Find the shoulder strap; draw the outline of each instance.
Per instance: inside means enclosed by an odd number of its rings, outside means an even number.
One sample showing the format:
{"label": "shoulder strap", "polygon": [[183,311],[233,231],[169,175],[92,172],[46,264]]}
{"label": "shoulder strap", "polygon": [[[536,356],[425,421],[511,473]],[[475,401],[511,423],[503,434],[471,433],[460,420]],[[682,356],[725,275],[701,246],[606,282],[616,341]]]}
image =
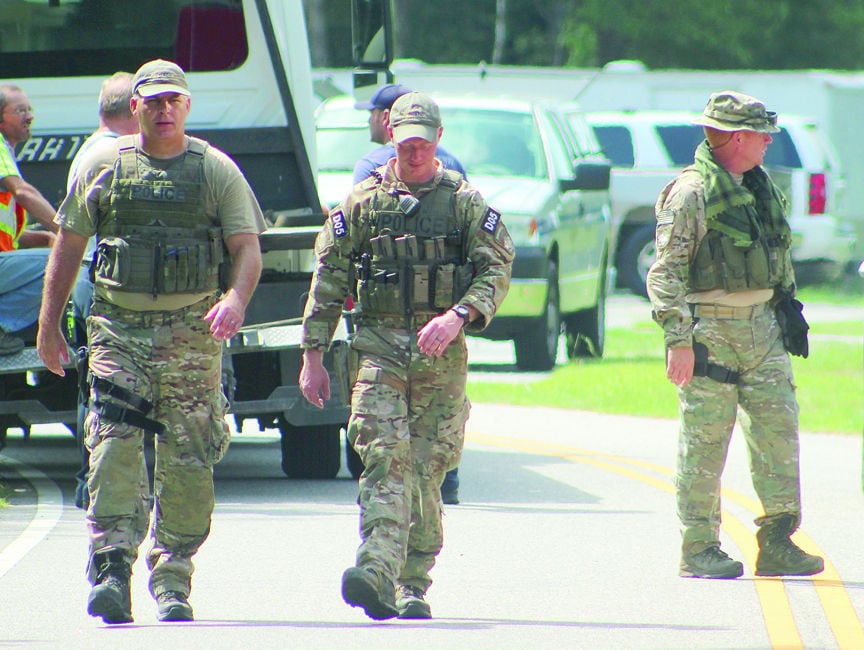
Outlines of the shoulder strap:
{"label": "shoulder strap", "polygon": [[138,136],[134,134],[129,135],[124,135],[117,138],[119,177],[125,179],[134,179],[139,177],[137,159],[137,148],[136,141]]}

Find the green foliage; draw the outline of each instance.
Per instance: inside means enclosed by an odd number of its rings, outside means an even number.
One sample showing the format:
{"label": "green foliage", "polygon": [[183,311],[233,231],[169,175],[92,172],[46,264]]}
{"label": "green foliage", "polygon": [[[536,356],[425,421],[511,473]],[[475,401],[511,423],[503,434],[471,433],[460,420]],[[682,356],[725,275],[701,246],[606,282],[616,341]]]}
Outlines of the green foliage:
{"label": "green foliage", "polygon": [[[503,64],[516,65],[597,67],[616,59],[640,59],[650,68],[719,69],[805,69],[820,68],[857,69],[864,66],[864,0],[718,0],[709,3],[678,0],[651,2],[644,0],[505,0]],[[393,0],[396,52],[398,58],[415,58],[431,63],[475,63],[492,60],[496,27],[496,0],[439,0],[433,3],[416,0]],[[317,38],[313,50],[313,66],[350,66],[350,28],[349,3],[320,0],[304,0],[308,23],[324,20],[328,36],[323,46]]]}
{"label": "green foliage", "polygon": [[[596,412],[644,417],[677,418],[677,389],[666,379],[662,334],[657,326],[647,323],[626,329],[610,329],[607,333],[605,358],[584,360],[557,367],[548,377],[519,384],[469,381],[468,393],[471,401],[585,410]],[[862,430],[861,396],[864,389],[864,354],[862,324],[854,321],[844,324],[818,325],[813,332],[850,338],[846,341],[811,336],[810,355],[807,360],[792,357],[800,408],[800,426],[802,431],[860,434]]]}

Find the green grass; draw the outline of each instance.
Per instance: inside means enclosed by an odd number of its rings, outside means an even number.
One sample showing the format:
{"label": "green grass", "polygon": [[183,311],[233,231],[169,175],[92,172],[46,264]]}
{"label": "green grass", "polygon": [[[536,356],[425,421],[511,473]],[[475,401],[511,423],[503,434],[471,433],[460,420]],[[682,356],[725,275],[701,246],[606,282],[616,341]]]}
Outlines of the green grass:
{"label": "green grass", "polygon": [[[666,379],[662,335],[660,328],[647,321],[632,328],[607,330],[605,359],[578,360],[556,368],[546,379],[520,384],[468,381],[468,395],[472,401],[480,403],[502,403],[529,406],[542,406],[645,417],[677,418],[677,397],[675,387]],[[862,434],[861,398],[864,387],[864,349],[862,345],[862,324],[858,322],[820,324],[816,332],[854,337],[851,342],[811,338],[809,359],[792,358],[801,410],[800,427],[802,431]]]}
{"label": "green grass", "polygon": [[798,287],[798,297],[805,305],[809,303],[834,304],[845,304],[859,306],[864,306],[864,278],[860,278],[857,274],[847,273],[834,282],[818,284],[810,284]]}

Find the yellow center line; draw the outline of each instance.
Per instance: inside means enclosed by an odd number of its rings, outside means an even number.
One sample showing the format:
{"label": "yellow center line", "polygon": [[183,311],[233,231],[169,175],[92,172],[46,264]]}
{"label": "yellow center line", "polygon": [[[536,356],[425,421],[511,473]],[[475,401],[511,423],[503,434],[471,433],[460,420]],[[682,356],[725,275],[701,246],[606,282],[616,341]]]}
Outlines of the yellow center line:
{"label": "yellow center line", "polygon": [[[586,450],[558,444],[485,434],[470,431],[470,440],[484,445],[542,454],[597,467],[641,482],[671,494],[675,492],[671,478],[674,473],[670,468],[643,461],[591,450]],[[811,578],[833,633],[841,650],[859,650],[864,647],[864,632],[841,578],[833,565],[826,559],[824,572],[817,578]],[[760,602],[767,632],[773,648],[804,649],[782,579],[756,578],[753,582]],[[753,536],[742,522],[727,510],[723,509],[723,528],[741,549],[749,565],[754,568],[758,550]],[[761,503],[731,489],[722,488],[723,496],[759,516],[762,512]],[[800,529],[794,536],[796,542],[807,552],[826,556],[811,538]],[[659,478],[630,467],[657,473],[666,478]]]}

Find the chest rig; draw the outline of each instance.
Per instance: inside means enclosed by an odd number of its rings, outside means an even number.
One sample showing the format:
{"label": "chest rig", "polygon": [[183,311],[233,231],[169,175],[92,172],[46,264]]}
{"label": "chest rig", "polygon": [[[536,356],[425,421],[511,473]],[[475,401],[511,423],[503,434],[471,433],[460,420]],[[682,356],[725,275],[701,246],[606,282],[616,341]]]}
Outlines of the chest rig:
{"label": "chest rig", "polygon": [[435,189],[418,199],[409,194],[393,194],[378,188],[365,215],[369,236],[363,239],[357,261],[357,296],[363,318],[428,315],[446,311],[465,294],[473,276],[473,266],[467,261],[465,247],[466,225],[457,222],[455,193],[462,175],[446,170],[444,176]]}
{"label": "chest rig", "polygon": [[707,220],[708,231],[700,243],[690,268],[690,285],[694,291],[706,291],[721,288],[730,292],[772,288],[783,283],[791,273],[788,251],[791,244],[791,231],[782,214],[776,214],[783,202],[772,186],[756,175],[749,172],[744,174],[744,184],[755,197],[755,203],[728,209]]}
{"label": "chest rig", "polygon": [[207,143],[190,137],[187,152],[165,169],[154,168],[136,149],[134,136],[124,136],[118,139],[119,158],[115,164],[108,212],[100,221],[97,230],[99,240],[95,272],[95,284],[114,290],[153,294],[197,293],[217,290],[219,283],[219,265],[224,261],[224,247],[221,228],[205,214],[203,195],[203,164]]}

